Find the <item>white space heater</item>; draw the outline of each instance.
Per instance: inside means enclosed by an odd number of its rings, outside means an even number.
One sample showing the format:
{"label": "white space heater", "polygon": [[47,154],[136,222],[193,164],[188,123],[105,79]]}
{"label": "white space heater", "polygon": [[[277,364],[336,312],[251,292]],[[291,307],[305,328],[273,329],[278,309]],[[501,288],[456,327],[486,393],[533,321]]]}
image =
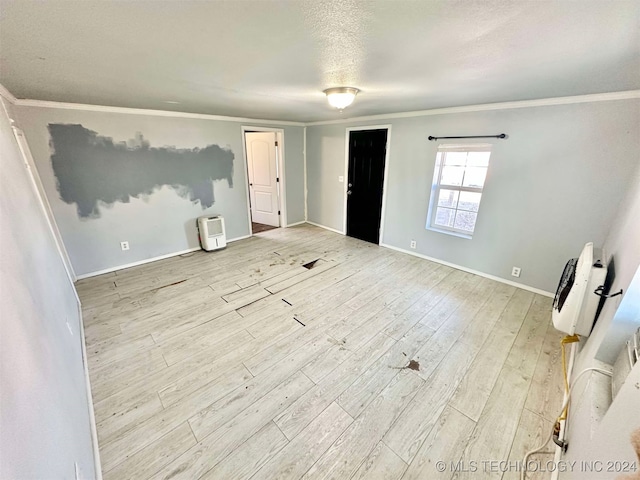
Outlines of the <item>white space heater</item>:
{"label": "white space heater", "polygon": [[569,260],[564,268],[553,303],[552,318],[555,328],[570,335],[577,334],[585,337],[590,335],[607,274],[607,270],[602,250],[593,248],[593,243],[586,243],[579,258]]}
{"label": "white space heater", "polygon": [[213,216],[205,216],[199,217],[197,221],[200,243],[203,250],[208,251],[212,251],[226,247],[226,237],[224,221],[223,217],[218,215]]}

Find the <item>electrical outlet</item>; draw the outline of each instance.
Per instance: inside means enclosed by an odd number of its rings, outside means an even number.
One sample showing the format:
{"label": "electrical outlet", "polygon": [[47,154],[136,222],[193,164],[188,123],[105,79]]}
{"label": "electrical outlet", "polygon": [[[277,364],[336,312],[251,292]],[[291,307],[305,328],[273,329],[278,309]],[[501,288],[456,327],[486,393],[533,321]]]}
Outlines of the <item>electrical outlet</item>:
{"label": "electrical outlet", "polygon": [[416,247],[416,242],[415,240],[411,240],[410,244],[410,248],[413,249],[417,248]]}
{"label": "electrical outlet", "polygon": [[344,176],[340,176],[339,175],[338,180],[340,183],[344,183]]}
{"label": "electrical outlet", "polygon": [[128,241],[124,241],[120,243],[122,252],[123,251],[126,251],[130,249]]}
{"label": "electrical outlet", "polygon": [[512,273],[511,275],[515,277],[520,277],[521,272],[521,268],[519,267],[515,267],[515,265],[512,269]]}

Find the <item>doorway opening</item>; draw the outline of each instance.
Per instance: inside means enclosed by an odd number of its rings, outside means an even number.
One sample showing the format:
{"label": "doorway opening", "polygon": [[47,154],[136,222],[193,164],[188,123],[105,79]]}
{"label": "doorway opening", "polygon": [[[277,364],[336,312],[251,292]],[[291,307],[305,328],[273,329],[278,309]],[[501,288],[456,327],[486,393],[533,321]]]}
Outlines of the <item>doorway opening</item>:
{"label": "doorway opening", "polygon": [[247,177],[247,192],[249,224],[252,235],[277,228],[286,225],[286,217],[284,191],[284,133],[282,129],[274,129],[259,127],[242,127]]}
{"label": "doorway opening", "polygon": [[386,196],[386,175],[388,167],[388,149],[390,130],[390,126],[370,126],[347,129],[346,163],[345,220],[344,230],[346,235],[376,244],[381,244],[384,223],[384,211]]}

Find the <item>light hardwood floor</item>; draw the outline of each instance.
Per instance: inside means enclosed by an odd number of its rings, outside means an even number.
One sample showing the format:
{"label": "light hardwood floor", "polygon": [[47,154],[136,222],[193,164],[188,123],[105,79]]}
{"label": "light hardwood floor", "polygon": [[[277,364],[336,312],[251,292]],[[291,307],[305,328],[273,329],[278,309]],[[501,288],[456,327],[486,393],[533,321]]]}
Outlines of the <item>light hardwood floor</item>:
{"label": "light hardwood floor", "polygon": [[[104,479],[317,479],[385,479],[518,478],[518,472],[484,471],[482,461],[518,460],[545,437],[562,402],[562,377],[558,354],[561,335],[550,325],[551,299],[487,279],[307,225],[265,232],[216,252],[198,252],[83,280],[76,284],[83,304],[87,351]],[[451,464],[477,462],[478,472],[452,471]],[[445,461],[445,472],[437,472],[437,461]],[[312,269],[301,266],[317,259]]]}

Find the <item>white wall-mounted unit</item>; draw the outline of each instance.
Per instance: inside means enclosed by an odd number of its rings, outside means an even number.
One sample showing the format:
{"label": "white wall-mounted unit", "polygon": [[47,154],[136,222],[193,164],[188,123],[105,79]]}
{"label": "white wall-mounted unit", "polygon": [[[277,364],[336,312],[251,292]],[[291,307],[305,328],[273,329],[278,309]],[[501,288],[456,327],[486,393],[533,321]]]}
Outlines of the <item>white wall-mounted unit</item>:
{"label": "white wall-mounted unit", "polygon": [[199,234],[200,244],[203,250],[208,251],[216,250],[226,247],[226,237],[224,219],[222,216],[216,215],[211,216],[205,216],[199,217],[197,223]]}
{"label": "white wall-mounted unit", "polygon": [[607,273],[607,270],[602,250],[593,248],[593,243],[586,243],[579,258],[568,260],[560,280],[553,303],[552,318],[555,328],[570,335],[577,334],[583,336],[589,336],[594,322],[598,305],[601,297],[595,292],[598,287],[603,287]]}

